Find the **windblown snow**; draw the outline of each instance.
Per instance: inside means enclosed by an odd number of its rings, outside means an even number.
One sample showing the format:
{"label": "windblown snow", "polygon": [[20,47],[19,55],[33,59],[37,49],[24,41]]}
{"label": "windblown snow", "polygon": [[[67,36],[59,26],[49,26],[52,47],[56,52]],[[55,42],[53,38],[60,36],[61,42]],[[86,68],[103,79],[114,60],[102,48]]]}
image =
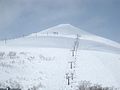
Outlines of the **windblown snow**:
{"label": "windblown snow", "polygon": [[[116,42],[110,40],[84,31],[69,24],[62,24],[48,29],[19,38],[8,40],[0,41],[0,88],[4,88],[8,86],[12,88],[23,88],[21,89],[26,90],[28,89],[33,90],[34,88],[37,90],[68,90],[71,86],[74,87],[82,80],[90,81],[91,83],[95,84],[97,83],[102,85],[103,86],[109,86],[109,87],[113,86],[119,89],[120,85],[120,44]],[[65,77],[69,74],[71,75],[75,75],[69,80],[70,87],[69,88],[68,82],[68,78]]]}

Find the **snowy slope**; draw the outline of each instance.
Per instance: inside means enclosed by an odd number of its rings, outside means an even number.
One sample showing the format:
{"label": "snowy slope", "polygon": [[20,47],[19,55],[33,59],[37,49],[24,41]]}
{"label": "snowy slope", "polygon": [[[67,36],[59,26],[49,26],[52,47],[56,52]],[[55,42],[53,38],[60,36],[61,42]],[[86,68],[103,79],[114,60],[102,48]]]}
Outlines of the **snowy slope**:
{"label": "snowy slope", "polygon": [[[113,41],[94,35],[79,29],[75,27],[68,24],[62,24],[46,30],[23,37],[15,39],[5,41],[0,41],[0,87],[4,87],[8,86],[13,87],[19,87],[25,90],[29,88],[31,89],[36,88],[39,90],[63,90],[67,89],[68,90],[66,77],[66,73],[71,72],[75,71],[75,77],[74,81],[70,80],[70,83],[77,82],[84,80],[91,81],[93,84],[96,83],[102,84],[104,86],[111,86],[120,87],[120,45],[117,43]],[[77,34],[80,36],[78,40],[79,44],[77,52],[75,58],[72,56],[72,52],[76,39]],[[70,69],[70,65],[69,62],[75,60],[75,64],[74,69],[73,71]],[[16,54],[11,57],[10,53],[14,53]],[[1,53],[5,53],[2,56]]]}
{"label": "snowy slope", "polygon": [[109,45],[114,46],[120,48],[120,44],[105,38],[103,38],[99,36],[94,35],[85,31],[75,27],[69,24],[63,24],[56,26],[42,31],[38,33],[31,34],[29,37],[41,36],[42,33],[42,37],[44,35],[53,36],[54,35],[55,36],[56,31],[58,35],[59,36],[64,37],[68,37],[71,38],[69,37],[73,38],[76,37],[77,33],[80,37],[80,39],[89,40],[90,40],[103,43]]}
{"label": "snowy slope", "polygon": [[[60,48],[66,48],[71,49],[73,47],[75,38],[76,38],[78,34],[79,36],[79,41],[80,45],[79,49],[90,50],[102,51],[114,53],[120,53],[120,44],[110,40],[94,35],[77,28],[71,25],[67,24],[61,24],[63,25],[59,25],[43,31],[36,33],[31,34],[31,35],[16,39],[12,40],[7,40],[6,43],[7,46],[15,46],[32,47],[43,47]],[[5,45],[5,41],[1,41],[0,44],[1,45]]]}
{"label": "snowy slope", "polygon": [[[33,86],[37,87],[40,85],[39,89],[46,90],[58,90],[62,85],[64,80],[65,66],[66,68],[67,58],[68,57],[67,55],[68,51],[67,50],[59,49],[49,48],[51,49],[39,48],[9,48],[6,47],[1,49],[5,51],[6,55],[7,53],[8,55],[9,51],[14,51],[16,52],[18,57],[13,59],[11,59],[7,56],[3,59],[0,62],[0,82],[4,85],[1,85],[5,87],[7,85],[13,87],[17,87],[16,82],[20,84],[21,88],[22,88],[25,90],[29,88],[32,88]],[[55,54],[50,52],[52,52],[53,51],[57,53]],[[13,85],[9,85],[12,83]],[[10,81],[11,83],[9,83]],[[64,52],[66,53],[63,53]],[[64,57],[61,57],[62,56]]]}

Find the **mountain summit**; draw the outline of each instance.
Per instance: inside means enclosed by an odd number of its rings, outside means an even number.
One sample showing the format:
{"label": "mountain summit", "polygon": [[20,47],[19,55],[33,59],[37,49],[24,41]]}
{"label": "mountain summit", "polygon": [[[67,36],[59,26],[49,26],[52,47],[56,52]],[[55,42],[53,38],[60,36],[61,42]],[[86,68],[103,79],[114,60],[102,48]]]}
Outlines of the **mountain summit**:
{"label": "mountain summit", "polygon": [[55,26],[39,32],[35,33],[33,33],[25,37],[18,38],[16,39],[12,39],[7,41],[7,43],[6,45],[4,41],[2,42],[0,42],[0,45],[17,46],[25,46],[30,47],[28,46],[37,47],[51,47],[56,48],[54,47],[65,48],[71,48],[74,43],[75,40],[78,35],[79,37],[79,41],[81,50],[82,49],[89,49],[96,50],[96,48],[103,51],[104,50],[111,51],[115,51],[116,53],[116,50],[120,52],[120,44],[111,40],[95,35],[80,29],[69,24],[61,24],[56,26]]}
{"label": "mountain summit", "polygon": [[101,37],[85,31],[76,27],[71,25],[72,24],[62,24],[55,26],[39,32],[35,33],[33,33],[26,37],[37,37],[35,36],[40,37],[44,35],[47,36],[45,35],[50,36],[51,36],[51,35],[56,37],[57,34],[59,37],[64,37],[75,38],[77,34],[78,35],[80,36],[80,39],[88,40],[97,42],[112,46],[120,48],[120,44],[111,40]]}
{"label": "mountain summit", "polygon": [[51,28],[41,31],[40,33],[51,33],[58,32],[60,34],[75,35],[77,34],[82,35],[86,35],[91,34],[85,31],[75,27],[70,24],[61,24],[56,26],[55,26]]}

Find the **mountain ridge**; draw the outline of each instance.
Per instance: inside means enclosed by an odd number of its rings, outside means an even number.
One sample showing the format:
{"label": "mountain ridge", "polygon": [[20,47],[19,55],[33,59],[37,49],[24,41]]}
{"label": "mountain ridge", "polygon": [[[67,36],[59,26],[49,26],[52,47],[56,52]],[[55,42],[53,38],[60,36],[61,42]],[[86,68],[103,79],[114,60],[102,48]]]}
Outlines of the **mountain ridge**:
{"label": "mountain ridge", "polygon": [[[119,43],[109,39],[96,35],[93,34],[85,31],[76,27],[75,27],[70,24],[59,24],[61,25],[54,26],[50,28],[46,29],[36,33],[31,33],[33,34],[28,35],[28,37],[34,37],[39,36],[37,37],[44,35],[48,35],[46,36],[52,35],[52,36],[56,34],[56,35],[60,36],[61,35],[66,35],[67,37],[67,34],[70,38],[74,38],[78,35],[79,35],[81,39],[92,40],[97,42],[104,43],[108,45],[109,45],[120,48],[120,44]],[[75,35],[71,37],[70,35]]]}
{"label": "mountain ridge", "polygon": [[70,24],[59,24],[61,25],[57,25],[42,31],[39,33],[48,33],[46,32],[50,33],[57,32],[61,34],[65,34],[69,35],[73,34],[71,35],[79,34],[80,35],[85,34],[89,35],[90,33],[87,32],[74,26]]}
{"label": "mountain ridge", "polygon": [[15,46],[24,47],[22,46],[29,47],[45,47],[52,48],[50,47],[55,48],[70,48],[68,49],[72,48],[73,44],[74,44],[75,40],[77,37],[77,35],[79,40],[80,46],[79,50],[80,49],[93,50],[97,50],[111,52],[115,52],[120,53],[120,44],[105,38],[89,33],[73,26],[69,24],[61,24],[56,26],[55,26],[47,29],[43,31],[41,31],[37,33],[33,33],[27,36],[19,38],[3,41],[0,42],[0,45],[11,46]]}

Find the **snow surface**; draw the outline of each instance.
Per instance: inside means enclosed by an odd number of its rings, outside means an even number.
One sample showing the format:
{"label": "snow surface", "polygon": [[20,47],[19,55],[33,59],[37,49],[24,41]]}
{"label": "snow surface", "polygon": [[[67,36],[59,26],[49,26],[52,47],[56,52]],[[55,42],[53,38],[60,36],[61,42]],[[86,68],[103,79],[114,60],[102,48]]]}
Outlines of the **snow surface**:
{"label": "snow surface", "polygon": [[[109,86],[120,87],[120,44],[110,40],[91,34],[77,28],[68,24],[62,24],[38,33],[31,34],[31,35],[15,39],[4,41],[0,41],[0,53],[4,52],[3,56],[0,55],[0,86],[3,87],[9,86],[14,87],[20,87],[24,90],[35,87],[39,90],[68,90],[67,83],[65,75],[66,73],[71,72],[70,66],[68,62],[73,61],[75,60],[72,56],[72,51],[76,40],[76,36],[78,33],[79,37],[78,41],[79,43],[78,49],[77,51],[74,72],[75,70],[75,82],[80,82],[78,81],[84,80],[91,81],[93,84],[96,83],[102,84],[104,86]],[[8,53],[13,52],[17,54],[11,58],[9,54]]]}
{"label": "snow surface", "polygon": [[45,35],[46,36],[47,35],[52,36],[50,35],[55,36],[55,34],[57,31],[58,35],[56,35],[56,36],[60,35],[59,36],[63,37],[67,37],[71,38],[69,37],[73,38],[76,37],[77,33],[79,35],[81,39],[88,40],[90,40],[103,43],[109,45],[113,46],[118,47],[120,48],[120,44],[105,38],[103,38],[99,36],[97,36],[82,30],[82,29],[77,28],[69,24],[62,24],[48,29],[46,30],[44,30],[38,33],[34,33],[30,35],[29,36],[29,37],[33,37],[37,35],[38,36],[39,36],[43,35],[41,36]]}

